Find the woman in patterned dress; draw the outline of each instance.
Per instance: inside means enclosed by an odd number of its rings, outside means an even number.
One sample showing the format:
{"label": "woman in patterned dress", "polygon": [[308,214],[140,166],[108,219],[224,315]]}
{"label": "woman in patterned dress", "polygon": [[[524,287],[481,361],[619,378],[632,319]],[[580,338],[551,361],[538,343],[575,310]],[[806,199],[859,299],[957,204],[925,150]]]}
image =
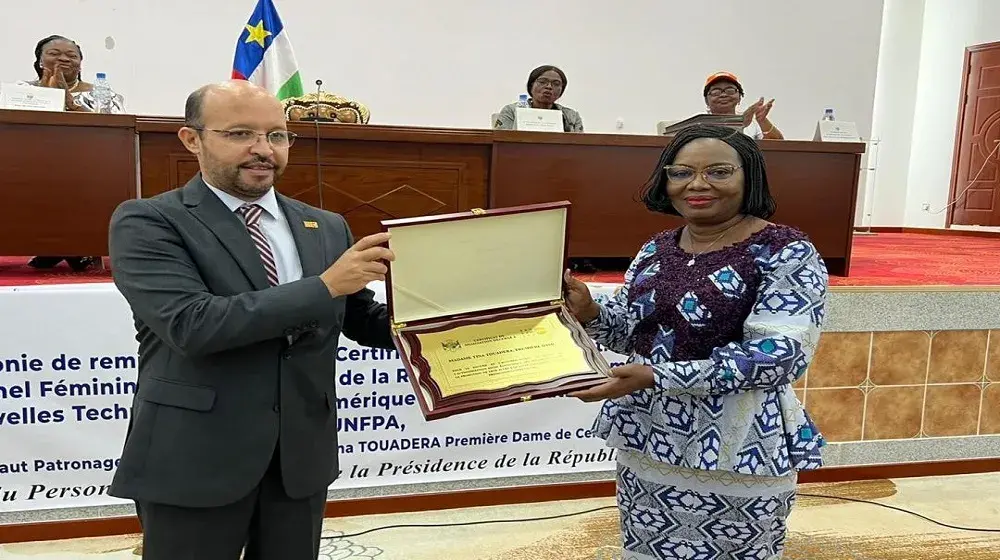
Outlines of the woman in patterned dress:
{"label": "woman in patterned dress", "polygon": [[776,209],[768,189],[763,157],[754,140],[736,130],[718,126],[699,126],[682,130],[664,151],[642,198],[649,210],[682,217],[686,225],[655,235],[639,252],[626,272],[623,288],[609,298],[593,301],[586,285],[566,274],[568,306],[596,341],[630,358],[604,385],[572,395],[586,401],[605,400],[593,430],[618,452],[617,491],[626,560],[774,560],[782,557],[787,518],[794,501],[798,471],[820,467],[823,439],[793,392],[792,384],[805,372],[814,353],[822,325],[827,288],[827,268],[813,245],[802,232],[766,221]]}

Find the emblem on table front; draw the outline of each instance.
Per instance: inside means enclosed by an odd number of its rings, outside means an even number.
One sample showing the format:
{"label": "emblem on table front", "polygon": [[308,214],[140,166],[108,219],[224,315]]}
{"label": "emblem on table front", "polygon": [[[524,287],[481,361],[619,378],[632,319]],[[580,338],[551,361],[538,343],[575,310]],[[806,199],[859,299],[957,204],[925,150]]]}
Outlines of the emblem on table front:
{"label": "emblem on table front", "polygon": [[446,340],[442,342],[442,348],[446,351],[453,352],[457,351],[461,348],[461,344],[455,340]]}

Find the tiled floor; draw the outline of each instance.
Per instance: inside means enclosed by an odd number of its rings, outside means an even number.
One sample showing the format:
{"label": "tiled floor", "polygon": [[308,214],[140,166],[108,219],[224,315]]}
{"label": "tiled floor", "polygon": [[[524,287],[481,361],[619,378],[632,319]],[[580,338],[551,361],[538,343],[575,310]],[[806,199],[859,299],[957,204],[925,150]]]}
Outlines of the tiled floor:
{"label": "tiled floor", "polygon": [[[356,537],[338,538],[389,525],[459,523],[555,516],[615,505],[611,499],[599,499],[555,503],[481,508],[329,520],[320,560],[436,560],[440,558],[470,560],[587,560],[621,558],[614,552],[618,540],[617,513],[613,508],[553,520],[437,528],[405,528],[380,530]],[[791,520],[786,560],[996,560],[1000,555],[1000,533],[970,533],[938,527],[912,516],[872,505],[801,496]],[[1000,528],[1000,473],[983,475],[873,481],[828,485],[802,485],[800,492],[872,500],[908,509],[954,525]],[[136,560],[140,539],[136,536],[0,545],[0,560]]]}

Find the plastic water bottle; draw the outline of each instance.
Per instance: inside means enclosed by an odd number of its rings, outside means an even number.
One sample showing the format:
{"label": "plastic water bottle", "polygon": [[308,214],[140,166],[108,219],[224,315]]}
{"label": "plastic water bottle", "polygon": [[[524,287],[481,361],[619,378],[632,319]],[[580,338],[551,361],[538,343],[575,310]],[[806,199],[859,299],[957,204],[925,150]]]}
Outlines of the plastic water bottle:
{"label": "plastic water bottle", "polygon": [[92,92],[95,103],[95,112],[100,113],[112,113],[112,105],[113,93],[105,73],[97,73]]}
{"label": "plastic water bottle", "polygon": [[834,113],[834,109],[830,108],[826,108],[824,112],[824,114],[821,120],[826,121],[833,121],[835,120]]}
{"label": "plastic water bottle", "polygon": [[518,105],[516,105],[520,108],[528,108],[529,106],[528,95],[526,94],[522,94],[519,96]]}

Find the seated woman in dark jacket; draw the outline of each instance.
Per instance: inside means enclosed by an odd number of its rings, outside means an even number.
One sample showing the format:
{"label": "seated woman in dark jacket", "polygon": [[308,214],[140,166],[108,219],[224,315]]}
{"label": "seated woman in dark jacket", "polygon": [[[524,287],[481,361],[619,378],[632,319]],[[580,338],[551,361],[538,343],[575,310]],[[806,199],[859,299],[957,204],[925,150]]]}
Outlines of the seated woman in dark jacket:
{"label": "seated woman in dark jacket", "polygon": [[[562,112],[564,132],[583,132],[584,128],[580,114],[574,110],[556,103],[565,90],[567,80],[564,72],[555,66],[545,65],[535,69],[530,73],[527,83],[527,90],[529,94],[528,104],[532,108],[558,110]],[[516,128],[515,110],[519,104],[515,102],[507,105],[502,108],[494,125],[496,129],[512,130]]]}

